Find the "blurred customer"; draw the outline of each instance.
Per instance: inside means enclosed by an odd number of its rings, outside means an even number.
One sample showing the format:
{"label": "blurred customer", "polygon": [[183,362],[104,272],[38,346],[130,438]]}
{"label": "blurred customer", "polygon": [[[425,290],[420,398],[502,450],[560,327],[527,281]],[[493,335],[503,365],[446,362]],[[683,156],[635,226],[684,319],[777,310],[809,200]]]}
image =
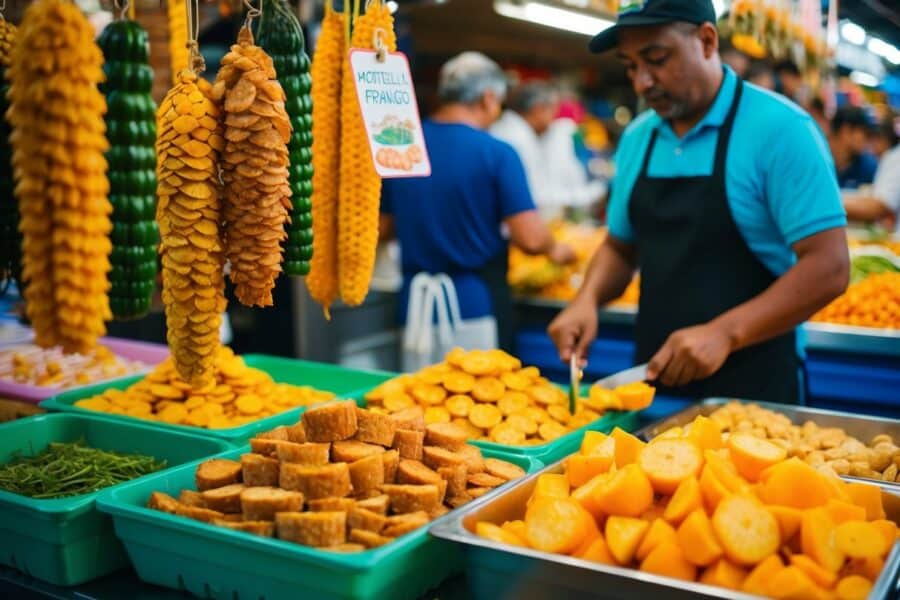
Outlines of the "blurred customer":
{"label": "blurred customer", "polygon": [[549,84],[538,81],[521,85],[511,93],[508,103],[508,108],[490,130],[491,134],[513,146],[523,163],[532,196],[543,218],[548,220],[561,217],[567,206],[581,207],[599,201],[606,189],[602,183],[588,181],[585,169],[580,165],[575,154],[573,135],[575,131],[575,123],[569,119],[557,120],[561,99],[558,89]]}
{"label": "blurred customer", "polygon": [[777,79],[777,90],[784,95],[800,105],[804,105],[807,98],[806,88],[799,70],[797,66],[790,60],[786,60],[779,63],[773,68]]}
{"label": "blurred customer", "polygon": [[748,69],[744,78],[747,81],[767,90],[774,91],[776,88],[776,84],[773,70],[768,64],[762,61],[754,61]]}
{"label": "blurred customer", "polygon": [[880,157],[872,186],[865,186],[856,193],[844,193],[844,205],[850,220],[859,222],[883,224],[888,230],[895,230],[900,209],[900,148],[893,118],[890,117],[881,122],[870,137],[870,142],[873,152]]}
{"label": "blurred customer", "polygon": [[871,133],[869,139],[870,148],[874,155],[880,159],[898,144],[898,135],[897,130],[898,122],[895,116],[890,113],[878,123]]}
{"label": "blurred customer", "polygon": [[878,164],[876,157],[868,150],[868,137],[873,128],[873,121],[865,109],[853,105],[839,108],[831,122],[831,131],[829,137],[829,143],[834,160],[838,178],[839,188],[844,189],[856,189],[863,185],[873,183]]}
{"label": "blurred customer", "polygon": [[730,41],[723,38],[720,41],[720,54],[722,62],[726,65],[730,66],[738,76],[743,79],[747,77],[747,73],[752,61],[749,57],[732,46]]}
{"label": "blurred customer", "polygon": [[[511,242],[529,254],[545,254],[556,264],[574,261],[572,248],[556,242],[535,208],[521,161],[512,147],[488,134],[486,130],[499,117],[507,86],[505,75],[497,64],[481,53],[466,52],[448,61],[441,69],[438,87],[439,108],[422,125],[432,169],[430,177],[385,180],[383,185],[381,239],[398,238],[403,276],[401,320],[407,325],[404,347],[404,368],[441,360],[441,353],[456,344],[468,349],[500,347],[511,350],[513,333],[511,296],[507,282],[508,242],[501,231],[505,225]],[[462,321],[443,336],[432,328],[433,315],[450,313],[457,297]],[[410,339],[423,342],[413,351]]]}

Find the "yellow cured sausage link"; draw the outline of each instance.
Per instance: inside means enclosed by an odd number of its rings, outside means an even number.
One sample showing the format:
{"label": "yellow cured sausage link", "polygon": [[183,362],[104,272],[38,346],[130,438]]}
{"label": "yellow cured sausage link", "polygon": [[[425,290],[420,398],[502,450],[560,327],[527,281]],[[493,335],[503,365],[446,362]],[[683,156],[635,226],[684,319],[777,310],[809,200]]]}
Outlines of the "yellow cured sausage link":
{"label": "yellow cured sausage link", "polygon": [[338,295],[337,227],[338,221],[338,195],[340,160],[340,114],[342,63],[346,50],[345,28],[346,16],[331,10],[330,3],[326,3],[326,13],[311,65],[313,114],[313,183],[312,206],[313,228],[313,256],[306,282],[311,296],[328,312]]}
{"label": "yellow cured sausage link", "polygon": [[40,0],[27,7],[16,42],[13,46],[8,70],[10,107],[8,118],[12,127],[13,166],[21,215],[20,230],[23,235],[23,272],[26,312],[33,325],[37,344],[44,346],[61,345],[66,352],[87,353],[96,346],[97,338],[105,333],[105,321],[111,317],[107,295],[112,211],[108,198],[105,125],[106,101],[96,86],[103,80],[103,54],[95,42],[93,28],[75,4],[62,0]]}
{"label": "yellow cured sausage link", "polygon": [[[381,180],[376,171],[371,157],[365,128],[355,90],[349,59],[343,61],[343,77],[341,103],[341,170],[338,209],[338,257],[341,299],[351,306],[360,305],[366,297],[373,271],[377,244]],[[396,50],[396,38],[393,28],[393,19],[388,8],[380,3],[372,3],[367,12],[355,21],[350,47],[373,49],[373,37],[377,28],[383,32],[381,38],[387,50]]]}

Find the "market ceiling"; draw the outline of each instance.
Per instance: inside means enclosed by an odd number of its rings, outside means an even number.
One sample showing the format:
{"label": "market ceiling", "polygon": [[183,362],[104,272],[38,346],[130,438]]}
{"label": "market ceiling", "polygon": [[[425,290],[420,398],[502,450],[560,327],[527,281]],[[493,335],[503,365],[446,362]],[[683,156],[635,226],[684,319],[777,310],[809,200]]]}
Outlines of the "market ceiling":
{"label": "market ceiling", "polygon": [[900,4],[895,0],[841,0],[839,6],[839,15],[841,19],[850,19],[862,27],[869,35],[881,38],[885,41],[900,47]]}

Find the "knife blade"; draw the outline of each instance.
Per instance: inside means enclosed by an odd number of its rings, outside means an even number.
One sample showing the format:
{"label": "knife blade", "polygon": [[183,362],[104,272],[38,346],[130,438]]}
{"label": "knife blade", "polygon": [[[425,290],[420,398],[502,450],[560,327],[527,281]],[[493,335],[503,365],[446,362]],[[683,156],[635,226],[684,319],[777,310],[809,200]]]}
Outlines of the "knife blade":
{"label": "knife blade", "polygon": [[583,376],[583,372],[578,363],[578,357],[574,352],[570,358],[569,403],[569,410],[570,414],[574,415],[577,409],[577,402],[581,380]]}
{"label": "knife blade", "polygon": [[648,364],[644,363],[610,375],[594,383],[605,389],[613,389],[619,386],[627,384],[646,380]]}

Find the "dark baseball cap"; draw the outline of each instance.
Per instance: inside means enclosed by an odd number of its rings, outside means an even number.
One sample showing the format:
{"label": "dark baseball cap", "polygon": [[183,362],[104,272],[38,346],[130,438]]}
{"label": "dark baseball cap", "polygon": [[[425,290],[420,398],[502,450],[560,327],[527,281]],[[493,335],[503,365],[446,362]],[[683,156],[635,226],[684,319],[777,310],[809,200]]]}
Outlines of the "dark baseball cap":
{"label": "dark baseball cap", "polygon": [[619,10],[616,24],[594,36],[589,45],[590,50],[595,53],[605,52],[615,47],[618,43],[618,35],[620,30],[627,27],[648,26],[676,22],[685,22],[699,24],[706,22],[716,23],[716,14],[711,0],[619,0]]}

